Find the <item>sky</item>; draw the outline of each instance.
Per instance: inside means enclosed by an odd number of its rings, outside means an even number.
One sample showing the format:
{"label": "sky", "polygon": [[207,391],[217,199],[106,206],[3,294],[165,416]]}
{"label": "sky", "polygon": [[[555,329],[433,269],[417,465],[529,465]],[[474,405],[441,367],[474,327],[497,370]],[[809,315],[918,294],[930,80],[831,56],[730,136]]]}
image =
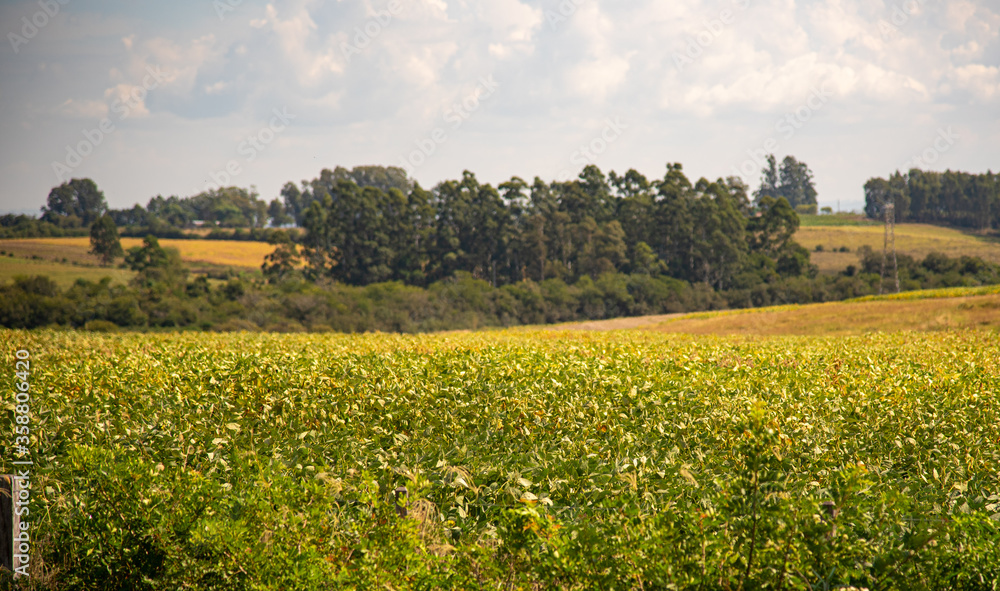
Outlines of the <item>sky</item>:
{"label": "sky", "polygon": [[566,180],[590,163],[622,174],[631,167],[651,178],[662,178],[667,163],[680,162],[690,179],[738,176],[756,188],[766,154],[793,155],[813,170],[820,206],[860,211],[865,180],[906,169],[1000,171],[1000,1],[988,0],[291,0],[282,3],[251,0],[38,0],[23,3],[0,0],[0,172],[0,212],[38,212],[52,188],[72,178],[93,178],[113,208],[129,207],[158,195],[186,197],[217,186],[254,187],[266,201],[277,197],[283,184],[316,178],[322,169],[372,164],[403,167],[426,188],[472,170],[482,182],[497,184],[513,177]]}

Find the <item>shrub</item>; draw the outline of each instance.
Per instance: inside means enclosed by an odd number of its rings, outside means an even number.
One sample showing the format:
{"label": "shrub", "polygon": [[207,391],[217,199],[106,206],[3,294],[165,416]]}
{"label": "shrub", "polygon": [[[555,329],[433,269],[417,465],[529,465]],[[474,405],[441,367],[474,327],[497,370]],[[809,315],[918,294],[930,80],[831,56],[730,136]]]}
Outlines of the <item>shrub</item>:
{"label": "shrub", "polygon": [[104,320],[91,320],[84,325],[84,330],[91,332],[98,332],[105,333],[116,332],[120,329],[117,325],[112,322]]}

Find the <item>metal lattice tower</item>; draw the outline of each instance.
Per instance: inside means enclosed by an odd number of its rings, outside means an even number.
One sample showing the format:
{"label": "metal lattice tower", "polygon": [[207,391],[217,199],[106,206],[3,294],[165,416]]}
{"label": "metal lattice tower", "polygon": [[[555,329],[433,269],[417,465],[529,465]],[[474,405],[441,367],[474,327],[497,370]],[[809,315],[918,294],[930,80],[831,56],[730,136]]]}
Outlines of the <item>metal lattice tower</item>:
{"label": "metal lattice tower", "polygon": [[890,202],[883,205],[885,230],[883,251],[880,280],[879,294],[883,295],[887,268],[887,262],[889,251],[891,248],[892,264],[896,293],[900,293],[900,287],[894,235],[895,218],[894,203]]}

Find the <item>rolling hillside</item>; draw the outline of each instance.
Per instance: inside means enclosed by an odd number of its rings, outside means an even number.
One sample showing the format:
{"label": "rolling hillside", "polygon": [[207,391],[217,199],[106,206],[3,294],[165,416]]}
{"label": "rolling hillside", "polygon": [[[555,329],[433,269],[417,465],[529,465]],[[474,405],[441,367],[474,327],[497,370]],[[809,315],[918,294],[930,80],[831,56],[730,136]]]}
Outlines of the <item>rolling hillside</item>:
{"label": "rolling hillside", "polygon": [[[89,253],[89,238],[73,238],[0,239],[0,282],[7,281],[18,275],[47,275],[63,288],[81,278],[94,281],[109,275],[116,281],[126,282],[132,275],[131,271],[114,268],[101,267],[99,258]],[[231,268],[248,271],[258,270],[267,254],[273,251],[273,246],[263,242],[207,240],[181,240],[161,239],[160,244],[165,247],[177,248],[183,261],[197,267],[220,268]],[[140,245],[142,240],[135,238],[122,238],[121,242],[124,249]]]}
{"label": "rolling hillside", "polygon": [[[213,240],[184,240],[160,239],[160,246],[176,248],[185,262],[194,263],[204,263],[248,269],[259,269],[266,255],[274,250],[272,245],[262,242]],[[99,264],[98,257],[88,254],[90,247],[89,238],[45,238],[0,240],[0,250],[14,253],[15,257],[30,258],[35,255],[49,261],[63,261],[93,264]],[[126,250],[132,247],[141,245],[142,240],[137,238],[121,238],[122,248]]]}
{"label": "rolling hillside", "polygon": [[644,330],[657,332],[702,335],[784,336],[789,335],[815,336],[858,335],[872,332],[917,331],[933,331],[963,329],[1000,330],[1000,285],[980,288],[963,288],[921,291],[842,302],[683,314],[662,315],[565,324],[555,327],[562,330]]}
{"label": "rolling hillside", "polygon": [[[858,265],[858,249],[866,245],[879,252],[883,249],[884,235],[883,226],[854,224],[833,226],[803,225],[795,235],[795,239],[810,251],[812,260],[823,273],[835,273],[843,271],[850,264]],[[959,230],[924,224],[898,224],[895,231],[897,253],[910,255],[919,260],[931,252],[939,251],[951,257],[966,255],[977,256],[994,263],[1000,263],[1000,239],[966,233]],[[844,246],[851,252],[834,252]],[[816,246],[823,246],[823,252],[816,252]]]}

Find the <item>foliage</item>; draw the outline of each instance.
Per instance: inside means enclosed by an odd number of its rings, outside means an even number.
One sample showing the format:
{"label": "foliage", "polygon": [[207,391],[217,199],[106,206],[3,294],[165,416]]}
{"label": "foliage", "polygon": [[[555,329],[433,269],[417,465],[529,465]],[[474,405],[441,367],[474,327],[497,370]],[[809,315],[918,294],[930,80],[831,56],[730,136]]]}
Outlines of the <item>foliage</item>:
{"label": "foliage", "polygon": [[144,210],[138,205],[131,210],[113,211],[112,214],[120,225],[129,226],[155,226],[160,224],[175,228],[190,227],[195,220],[222,227],[262,227],[267,219],[267,203],[261,200],[255,191],[234,187],[224,187],[208,190],[188,198],[157,196],[151,199]]}
{"label": "foliage", "polygon": [[52,189],[49,193],[46,206],[42,208],[43,214],[41,220],[63,227],[71,228],[80,227],[89,227],[92,223],[105,214],[108,209],[104,194],[90,178],[74,179]]}
{"label": "foliage", "polygon": [[78,236],[85,235],[87,230],[83,228],[68,228],[27,215],[4,214],[0,216],[0,239],[21,238]]}
{"label": "foliage", "polygon": [[[607,588],[746,589],[996,589],[1000,574],[1000,409],[996,335],[974,332],[743,341],[632,334],[575,334],[520,331],[430,336],[156,335],[0,331],[8,364],[17,349],[31,350],[33,479],[30,511],[39,536],[33,555],[35,589]],[[5,439],[0,444],[5,471],[14,457]]]}
{"label": "foliage", "polygon": [[785,198],[792,208],[798,211],[800,207],[808,208],[802,212],[816,214],[817,194],[813,181],[813,173],[806,164],[789,155],[784,158],[779,169],[774,155],[770,154],[767,158],[767,165],[762,171],[761,185],[755,194],[755,200],[759,202],[764,197],[770,197],[774,199]]}
{"label": "foliage", "polygon": [[142,245],[130,248],[125,258],[125,264],[134,271],[142,272],[152,268],[165,267],[168,265],[168,254],[159,244],[158,240],[155,236],[149,235],[143,241]]}
{"label": "foliage", "polygon": [[266,256],[261,268],[264,277],[271,283],[280,283],[293,279],[301,260],[298,247],[287,238],[278,237],[275,241],[276,248],[272,253]]}
{"label": "foliage", "polygon": [[105,214],[91,225],[90,234],[91,249],[90,253],[99,256],[105,265],[124,255],[115,223],[109,215]]}
{"label": "foliage", "polygon": [[[0,326],[31,328],[53,324],[80,327],[90,320],[106,320],[124,328],[246,329],[286,332],[309,331],[363,332],[367,331],[420,332],[592,320],[656,314],[835,301],[871,295],[878,292],[880,256],[862,248],[861,272],[816,276],[802,247],[790,240],[777,253],[777,262],[754,252],[746,264],[757,266],[735,277],[729,289],[717,290],[705,283],[692,284],[669,277],[652,256],[632,274],[604,273],[593,279],[586,274],[572,284],[557,278],[538,283],[528,280],[498,287],[463,271],[421,289],[399,281],[375,283],[362,287],[320,280],[317,284],[305,280],[299,263],[298,246],[289,242],[280,243],[262,266],[264,279],[223,273],[210,282],[204,274],[190,279],[175,249],[161,247],[155,238],[147,238],[141,246],[131,247],[125,261],[135,272],[129,286],[112,285],[109,278],[97,283],[80,279],[62,292],[53,285],[51,293],[36,294],[36,285],[46,279],[20,277],[11,284],[0,284]],[[920,262],[900,255],[901,280],[906,290],[1000,284],[1000,267],[973,257],[955,259],[933,253]]]}
{"label": "foliage", "polygon": [[[357,286],[392,280],[422,286],[465,272],[498,288],[530,279],[540,283],[555,278],[572,284],[586,276],[595,281],[604,274],[665,274],[690,283],[706,283],[717,289],[729,289],[759,246],[746,233],[757,214],[771,206],[765,203],[759,211],[750,206],[746,186],[737,178],[689,181],[678,164],[670,164],[662,181],[650,181],[633,169],[620,178],[614,171],[607,177],[594,165],[586,166],[575,181],[546,183],[537,177],[531,185],[517,177],[496,187],[480,183],[473,173],[465,170],[461,179],[441,182],[429,192],[413,183],[407,191],[354,182],[357,176],[327,169],[300,189],[289,183],[283,190],[287,210],[293,211],[307,233],[303,239],[307,274],[310,279],[327,278]],[[779,215],[795,217],[794,211],[786,207]],[[759,252],[764,257],[780,256],[769,250]]]}
{"label": "foliage", "polygon": [[900,222],[919,222],[979,229],[1000,229],[1000,176],[991,172],[979,175],[953,171],[937,172],[912,169],[906,173],[896,172],[886,179],[876,177],[868,180],[865,185],[865,213],[871,218],[882,219],[884,204],[895,203],[895,219]]}

